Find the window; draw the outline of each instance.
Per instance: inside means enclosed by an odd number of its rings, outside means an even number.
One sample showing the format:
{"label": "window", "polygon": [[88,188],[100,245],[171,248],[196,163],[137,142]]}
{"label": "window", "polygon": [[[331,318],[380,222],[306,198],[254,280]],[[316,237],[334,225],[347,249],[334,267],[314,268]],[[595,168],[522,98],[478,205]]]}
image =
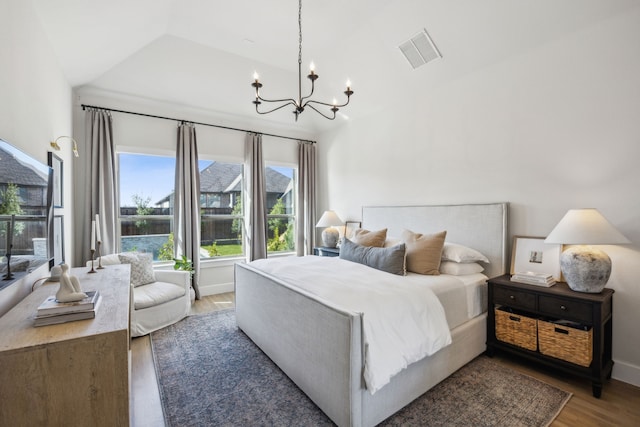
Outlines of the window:
{"label": "window", "polygon": [[[172,260],[174,256],[173,232],[175,163],[175,157],[142,154],[120,153],[118,157],[120,194],[120,251],[139,251],[153,253],[154,261]],[[225,257],[240,257],[244,255],[243,222],[243,164],[239,163],[199,160],[200,171],[201,259]],[[268,228],[268,253],[291,252],[295,250],[295,168],[269,165],[266,169]]]}
{"label": "window", "polygon": [[243,174],[243,164],[213,161],[201,161],[200,168],[201,239],[201,258],[212,258],[230,256],[244,256],[243,242],[242,178]]}
{"label": "window", "polygon": [[269,253],[286,252],[295,251],[295,169],[289,167],[267,166],[265,171],[266,175],[267,207],[268,211],[267,220],[267,248]]}
{"label": "window", "polygon": [[173,201],[175,174],[175,158],[154,155],[121,153],[118,155],[120,198],[119,206],[120,224],[120,252],[135,251],[153,253],[153,260],[173,260]]}

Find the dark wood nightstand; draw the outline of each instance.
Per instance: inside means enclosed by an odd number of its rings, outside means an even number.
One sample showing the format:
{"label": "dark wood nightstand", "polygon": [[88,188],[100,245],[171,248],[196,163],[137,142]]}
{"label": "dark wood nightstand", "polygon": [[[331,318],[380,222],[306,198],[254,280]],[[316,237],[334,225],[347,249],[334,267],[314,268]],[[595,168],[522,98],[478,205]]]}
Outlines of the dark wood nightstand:
{"label": "dark wood nightstand", "polygon": [[340,252],[340,248],[322,247],[314,247],[314,255],[318,256],[337,257],[339,256]]}
{"label": "dark wood nightstand", "polygon": [[[582,293],[571,290],[566,283],[557,283],[551,287],[543,287],[512,282],[509,274],[488,280],[487,354],[491,357],[496,349],[506,351],[544,364],[591,380],[593,396],[600,398],[604,381],[610,378],[613,364],[612,355],[612,297],[614,290],[606,288],[599,294]],[[544,332],[540,327],[541,322],[553,323],[559,320],[565,320],[584,325],[583,329],[592,331],[592,358],[589,366],[584,366],[544,354],[541,350],[541,337]],[[529,350],[520,346],[496,339],[496,307],[516,313],[529,319],[536,319],[538,325],[537,334],[537,350]],[[570,354],[576,350],[568,336],[565,342],[559,333],[557,342],[563,354]],[[554,332],[561,332],[560,326]],[[566,348],[561,347],[566,341]]]}

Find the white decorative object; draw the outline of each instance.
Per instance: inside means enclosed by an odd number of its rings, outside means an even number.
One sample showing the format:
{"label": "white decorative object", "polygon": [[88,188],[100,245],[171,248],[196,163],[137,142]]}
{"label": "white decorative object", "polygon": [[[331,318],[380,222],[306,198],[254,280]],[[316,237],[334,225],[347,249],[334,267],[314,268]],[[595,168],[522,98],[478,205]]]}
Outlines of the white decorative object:
{"label": "white decorative object", "polygon": [[592,293],[599,293],[606,285],[611,273],[611,261],[608,255],[599,249],[583,245],[627,244],[631,242],[624,236],[603,216],[595,209],[573,209],[568,211],[544,241],[548,243],[556,243],[570,245],[581,245],[568,248],[562,253],[560,260],[561,270],[570,288],[574,291]]}
{"label": "white decorative object", "polygon": [[343,225],[342,221],[334,211],[330,210],[324,212],[317,224],[316,227],[326,227],[322,234],[323,246],[331,248],[336,248],[339,238],[339,231],[333,227]]}
{"label": "white decorative object", "polygon": [[58,291],[56,294],[56,300],[59,302],[72,302],[82,300],[88,296],[82,291],[81,286],[77,277],[68,274],[69,267],[66,263],[61,265],[62,273],[60,277],[60,286]]}
{"label": "white decorative object", "polygon": [[56,265],[51,268],[50,273],[50,281],[52,281],[59,282],[61,274],[62,274],[62,269],[60,265]]}

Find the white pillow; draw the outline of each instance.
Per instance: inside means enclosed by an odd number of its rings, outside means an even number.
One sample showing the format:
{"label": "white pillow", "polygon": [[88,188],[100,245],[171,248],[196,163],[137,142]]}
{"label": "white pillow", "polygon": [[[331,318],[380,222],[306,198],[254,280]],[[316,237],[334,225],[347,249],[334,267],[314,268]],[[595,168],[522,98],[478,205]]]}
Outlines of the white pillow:
{"label": "white pillow", "polygon": [[442,261],[451,261],[461,263],[484,262],[489,264],[489,259],[477,250],[458,244],[445,242],[442,253]]}
{"label": "white pillow", "polygon": [[390,247],[396,246],[399,244],[400,244],[404,242],[402,240],[398,238],[392,237],[387,236],[383,247],[385,248]]}
{"label": "white pillow", "polygon": [[480,264],[476,263],[461,263],[449,261],[442,261],[440,265],[439,269],[442,274],[446,274],[458,276],[471,274],[483,272],[484,268]]}
{"label": "white pillow", "polygon": [[131,284],[135,287],[152,283],[156,281],[153,266],[152,254],[129,252],[117,254],[122,264],[131,264],[131,269],[130,276]]}

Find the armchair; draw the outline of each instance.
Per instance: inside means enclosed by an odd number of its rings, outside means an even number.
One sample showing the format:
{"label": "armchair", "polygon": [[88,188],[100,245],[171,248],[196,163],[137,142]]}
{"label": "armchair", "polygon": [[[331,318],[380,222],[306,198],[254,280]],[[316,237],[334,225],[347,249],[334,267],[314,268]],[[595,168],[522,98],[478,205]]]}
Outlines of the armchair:
{"label": "armchair", "polygon": [[[132,300],[130,311],[130,332],[132,337],[142,336],[175,323],[188,315],[191,307],[191,280],[190,273],[185,271],[163,270],[154,270],[155,281],[151,283],[135,286],[131,283]],[[110,265],[122,263],[118,254],[102,256],[102,265]],[[91,266],[89,261],[86,266]]]}

